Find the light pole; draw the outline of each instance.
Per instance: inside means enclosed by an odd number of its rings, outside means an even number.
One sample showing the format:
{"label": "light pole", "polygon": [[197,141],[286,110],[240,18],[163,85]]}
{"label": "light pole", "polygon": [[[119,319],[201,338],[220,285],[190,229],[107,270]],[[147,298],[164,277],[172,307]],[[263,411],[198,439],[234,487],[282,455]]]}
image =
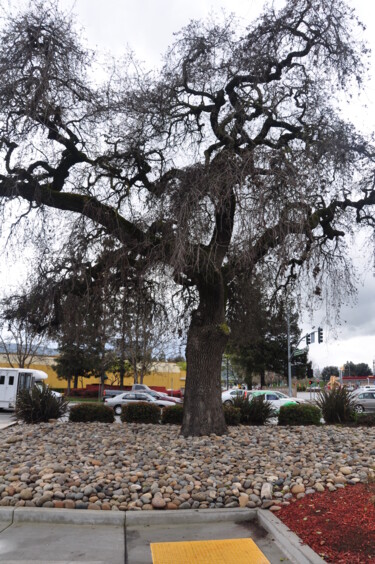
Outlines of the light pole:
{"label": "light pole", "polygon": [[290,338],[290,314],[288,309],[287,314],[287,342],[288,362],[288,392],[290,397],[292,397],[292,388],[291,367],[291,361]]}

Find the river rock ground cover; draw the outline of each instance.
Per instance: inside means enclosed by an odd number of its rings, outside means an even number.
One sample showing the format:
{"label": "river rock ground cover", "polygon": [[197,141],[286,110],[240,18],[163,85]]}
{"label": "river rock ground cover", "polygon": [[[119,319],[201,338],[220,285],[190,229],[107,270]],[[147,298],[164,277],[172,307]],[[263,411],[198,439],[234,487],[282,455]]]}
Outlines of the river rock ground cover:
{"label": "river rock ground cover", "polygon": [[174,425],[119,424],[58,422],[38,425],[18,425],[0,431],[0,505],[110,510],[175,509],[238,507],[263,507],[277,511],[293,499],[301,499],[316,492],[336,491],[350,484],[365,482],[375,473],[375,429],[326,426],[322,427],[232,427],[226,436],[187,438],[179,436],[179,427]]}

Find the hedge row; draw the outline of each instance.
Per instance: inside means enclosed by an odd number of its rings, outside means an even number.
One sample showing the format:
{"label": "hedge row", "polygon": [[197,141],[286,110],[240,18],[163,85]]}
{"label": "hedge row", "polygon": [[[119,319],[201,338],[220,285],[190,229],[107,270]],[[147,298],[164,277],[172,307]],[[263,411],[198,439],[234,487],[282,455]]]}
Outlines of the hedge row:
{"label": "hedge row", "polygon": [[87,403],[82,404],[77,404],[71,407],[69,415],[69,420],[73,422],[93,422],[95,421],[109,423],[113,423],[115,419],[113,409],[105,405],[101,404]]}
{"label": "hedge row", "polygon": [[304,425],[320,425],[321,415],[321,410],[316,406],[309,404],[289,404],[281,407],[278,416],[278,425],[289,425],[293,426]]}
{"label": "hedge row", "polygon": [[[172,405],[161,410],[159,406],[144,402],[125,405],[122,408],[121,420],[125,422],[174,424],[181,425],[183,417],[183,405]],[[239,425],[240,423],[250,425],[261,425],[268,421],[267,403],[256,397],[256,401],[240,403],[240,407],[230,406],[224,406],[224,414],[227,425]],[[322,414],[321,410],[316,406],[307,404],[290,404],[281,407],[278,416],[278,422],[279,426],[314,425],[320,425]],[[95,404],[86,403],[74,405],[70,410],[69,420],[73,422],[88,422],[97,421],[109,423],[114,422],[114,413],[112,408],[102,404]],[[371,413],[354,414],[351,424],[361,426],[375,426],[375,414]]]}
{"label": "hedge row", "polygon": [[[121,421],[129,423],[170,424],[182,425],[183,417],[183,405],[173,405],[162,410],[159,406],[145,402],[122,405]],[[237,402],[237,406],[224,406],[224,414],[227,425],[239,425],[240,423],[250,425],[264,425],[270,417],[275,415],[268,403],[264,401],[260,395],[251,402]],[[316,407],[309,404],[293,404],[281,407],[279,414],[279,425],[320,425],[321,411]],[[88,422],[97,421],[110,423],[114,421],[114,410],[106,405],[85,403],[73,406],[70,411],[69,420],[75,422]]]}
{"label": "hedge row", "polygon": [[[174,424],[181,425],[183,418],[183,405],[172,405],[169,407],[164,407],[162,411],[159,406],[144,402],[139,402],[122,406],[121,421],[129,423],[145,423],[156,424],[160,422],[163,424]],[[95,404],[85,403],[73,406],[70,411],[69,420],[73,422],[90,422],[94,421],[107,422],[114,422],[114,412],[112,408],[101,404]],[[227,425],[238,425],[240,422],[240,410],[231,406],[224,406],[224,413]]]}
{"label": "hedge row", "polygon": [[139,402],[137,403],[122,405],[121,421],[126,422],[145,423],[156,424],[160,422],[161,415],[161,411],[160,406],[145,402]]}

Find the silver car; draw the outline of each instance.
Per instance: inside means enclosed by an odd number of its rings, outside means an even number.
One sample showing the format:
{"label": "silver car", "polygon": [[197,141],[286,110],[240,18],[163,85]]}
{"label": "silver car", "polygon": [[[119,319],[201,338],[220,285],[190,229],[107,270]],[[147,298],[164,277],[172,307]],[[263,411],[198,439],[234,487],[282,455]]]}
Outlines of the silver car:
{"label": "silver car", "polygon": [[367,391],[356,395],[354,398],[354,402],[355,404],[354,409],[357,413],[370,412],[375,412],[375,391]]}
{"label": "silver car", "polygon": [[225,391],[222,394],[222,403],[225,405],[232,405],[235,399],[239,397],[247,398],[249,391],[247,390],[236,388],[234,389]]}
{"label": "silver car", "polygon": [[104,400],[104,404],[114,409],[116,415],[121,415],[122,405],[133,403],[144,402],[149,402],[159,406],[160,407],[169,407],[174,404],[169,401],[162,400],[154,398],[152,395],[146,393],[132,392],[127,392]]}

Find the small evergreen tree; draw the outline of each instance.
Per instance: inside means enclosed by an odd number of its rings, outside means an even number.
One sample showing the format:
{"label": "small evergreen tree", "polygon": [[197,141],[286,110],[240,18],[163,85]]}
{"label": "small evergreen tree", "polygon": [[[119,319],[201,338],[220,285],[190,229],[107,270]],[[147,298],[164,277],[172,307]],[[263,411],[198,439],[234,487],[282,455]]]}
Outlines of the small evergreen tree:
{"label": "small evergreen tree", "polygon": [[[232,329],[227,349],[232,363],[244,371],[244,379],[248,386],[252,386],[253,374],[259,374],[262,388],[265,384],[265,371],[271,371],[287,377],[287,315],[285,302],[281,301],[276,304],[271,302],[268,298],[265,290],[259,281],[254,285],[250,285],[247,280],[242,280],[239,285],[232,284],[229,299],[229,317]],[[290,335],[292,348],[296,346],[300,338],[301,331],[298,325],[298,314],[292,309],[290,316]],[[293,375],[299,378],[305,377],[307,368],[307,352],[293,359]]]}

